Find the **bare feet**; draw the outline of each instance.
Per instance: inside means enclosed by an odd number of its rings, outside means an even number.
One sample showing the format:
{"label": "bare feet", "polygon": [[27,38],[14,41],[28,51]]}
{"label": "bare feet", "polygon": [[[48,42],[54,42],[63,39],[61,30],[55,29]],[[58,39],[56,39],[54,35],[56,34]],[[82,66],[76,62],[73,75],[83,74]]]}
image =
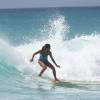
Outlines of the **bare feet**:
{"label": "bare feet", "polygon": [[59,79],[55,79],[55,81],[61,81]]}
{"label": "bare feet", "polygon": [[38,74],[39,77],[41,77],[41,74]]}

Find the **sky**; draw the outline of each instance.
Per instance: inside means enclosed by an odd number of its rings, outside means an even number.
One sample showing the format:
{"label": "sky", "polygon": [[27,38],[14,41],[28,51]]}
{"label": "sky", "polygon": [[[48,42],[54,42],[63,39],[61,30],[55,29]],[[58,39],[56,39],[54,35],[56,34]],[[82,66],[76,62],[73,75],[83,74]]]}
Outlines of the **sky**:
{"label": "sky", "polygon": [[72,6],[70,7],[77,6],[100,6],[100,0],[0,0],[0,8],[31,8],[46,7],[67,7]]}

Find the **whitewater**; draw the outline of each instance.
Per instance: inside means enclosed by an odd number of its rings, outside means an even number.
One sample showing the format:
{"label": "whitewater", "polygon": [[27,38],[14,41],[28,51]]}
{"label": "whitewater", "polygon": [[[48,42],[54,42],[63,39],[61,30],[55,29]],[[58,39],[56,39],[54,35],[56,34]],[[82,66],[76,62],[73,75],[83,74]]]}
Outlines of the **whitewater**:
{"label": "whitewater", "polygon": [[[29,41],[15,45],[8,39],[3,37],[2,35],[0,38],[0,100],[48,100],[54,99],[61,100],[59,99],[66,100],[66,99],[73,100],[97,100],[99,99],[100,87],[100,38],[100,32],[95,31],[90,34],[86,33],[88,34],[77,35],[73,38],[69,38],[70,30],[71,32],[71,27],[64,15],[60,14],[57,15],[50,18],[49,18],[45,25],[41,28],[40,34],[38,38],[34,38],[34,39],[28,37]],[[55,66],[57,73],[57,77],[61,80],[68,82],[69,83],[55,84],[54,84],[50,81],[54,79],[52,73],[52,72],[48,67],[47,69],[41,78],[38,78],[38,74],[42,68],[37,64],[39,55],[35,56],[34,60],[31,64],[30,60],[32,56],[33,53],[42,48],[42,46],[46,43],[50,43],[53,56],[55,60],[61,67],[62,68],[56,68]],[[49,57],[49,61],[53,64],[50,58]],[[46,36],[43,34],[47,34]],[[26,39],[26,37],[23,38]]]}

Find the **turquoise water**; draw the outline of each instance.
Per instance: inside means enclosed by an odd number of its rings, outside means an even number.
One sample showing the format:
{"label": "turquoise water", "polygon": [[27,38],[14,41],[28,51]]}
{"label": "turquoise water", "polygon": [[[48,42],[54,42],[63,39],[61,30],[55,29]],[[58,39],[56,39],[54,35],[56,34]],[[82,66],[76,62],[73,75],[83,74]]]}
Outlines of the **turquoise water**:
{"label": "turquoise water", "polygon": [[[0,100],[99,100],[100,98],[100,7],[89,7],[83,8],[85,7],[79,8],[81,7],[75,8],[47,8],[39,9],[41,8],[35,9],[10,9],[0,10]],[[41,67],[37,64],[38,59],[38,55],[35,57],[33,62],[31,64],[29,61],[32,55],[32,53],[40,49],[45,43],[51,43],[51,50],[56,61],[61,67],[60,69],[55,67],[57,72],[58,78],[63,81],[59,83],[52,83],[53,78],[52,71],[48,68],[41,78],[37,77],[37,76],[40,71]]]}

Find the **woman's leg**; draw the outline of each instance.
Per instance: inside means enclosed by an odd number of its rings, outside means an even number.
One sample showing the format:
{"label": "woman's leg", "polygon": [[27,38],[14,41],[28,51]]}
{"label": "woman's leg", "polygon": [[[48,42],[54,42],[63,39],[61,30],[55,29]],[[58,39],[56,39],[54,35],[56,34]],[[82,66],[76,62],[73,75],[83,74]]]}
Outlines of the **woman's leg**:
{"label": "woman's leg", "polygon": [[56,71],[53,65],[49,62],[48,62],[47,66],[52,69],[55,80],[58,81],[57,77],[56,76]]}
{"label": "woman's leg", "polygon": [[45,64],[41,61],[38,61],[39,64],[42,68],[41,72],[39,74],[40,78],[41,77],[43,73],[47,68]]}

